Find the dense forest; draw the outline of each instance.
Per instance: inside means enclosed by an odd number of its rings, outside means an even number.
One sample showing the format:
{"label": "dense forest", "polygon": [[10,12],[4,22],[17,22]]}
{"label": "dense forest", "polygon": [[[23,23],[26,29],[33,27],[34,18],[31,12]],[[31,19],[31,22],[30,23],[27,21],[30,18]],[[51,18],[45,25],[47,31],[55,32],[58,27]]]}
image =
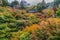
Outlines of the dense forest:
{"label": "dense forest", "polygon": [[[33,6],[26,7],[24,3],[23,2],[22,0],[19,6],[18,4],[19,4],[17,0],[14,1],[10,3],[6,0],[1,0],[0,3],[0,40],[60,40],[60,0],[55,0],[54,3],[55,4],[51,6],[49,5],[53,3],[54,2],[49,3],[45,3],[45,1],[43,0],[42,3],[38,3],[37,5]],[[24,2],[26,3],[25,0]]]}

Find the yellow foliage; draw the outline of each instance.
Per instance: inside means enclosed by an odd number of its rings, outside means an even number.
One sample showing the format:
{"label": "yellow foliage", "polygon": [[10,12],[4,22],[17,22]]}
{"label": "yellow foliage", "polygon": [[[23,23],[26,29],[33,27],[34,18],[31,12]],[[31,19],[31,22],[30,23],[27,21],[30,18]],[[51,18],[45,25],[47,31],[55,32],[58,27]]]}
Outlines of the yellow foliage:
{"label": "yellow foliage", "polygon": [[11,35],[10,40],[18,40],[18,38],[19,38],[21,33],[23,32],[19,30],[20,31],[15,32],[11,32],[12,37]]}
{"label": "yellow foliage", "polygon": [[60,26],[60,18],[49,18],[47,21],[51,23],[52,25],[55,24],[56,26]]}
{"label": "yellow foliage", "polygon": [[52,17],[50,16],[53,16],[54,12],[54,10],[50,9],[49,9],[45,9],[42,11],[44,14],[44,15]]}

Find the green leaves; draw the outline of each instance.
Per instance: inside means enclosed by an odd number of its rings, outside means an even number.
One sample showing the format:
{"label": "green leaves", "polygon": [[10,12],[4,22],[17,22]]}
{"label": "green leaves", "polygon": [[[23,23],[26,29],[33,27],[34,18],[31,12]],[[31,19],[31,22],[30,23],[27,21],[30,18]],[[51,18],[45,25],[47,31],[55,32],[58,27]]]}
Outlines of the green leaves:
{"label": "green leaves", "polygon": [[[29,26],[33,24],[38,23],[38,19],[36,18],[34,14],[21,14],[20,12],[16,11],[15,10],[15,14],[12,10],[12,13],[9,11],[4,7],[0,7],[0,37],[1,39],[0,40],[7,40],[9,40],[4,38],[8,38],[12,36],[11,33],[12,32],[17,32],[19,30],[24,30],[22,29],[26,26]],[[25,40],[23,39],[27,40],[30,40],[30,34],[31,33],[27,32],[22,34],[21,33],[20,40]],[[2,38],[3,38],[4,39],[2,39]]]}
{"label": "green leaves", "polygon": [[60,38],[59,36],[52,36],[47,39],[49,40],[59,40]]}
{"label": "green leaves", "polygon": [[31,40],[31,36],[30,32],[25,32],[20,35],[20,40]]}
{"label": "green leaves", "polygon": [[10,33],[9,30],[10,32],[10,30],[7,25],[9,24],[0,24],[0,37],[8,37]]}
{"label": "green leaves", "polygon": [[0,38],[0,40],[9,40],[6,38]]}
{"label": "green leaves", "polygon": [[56,12],[56,17],[60,18],[60,8],[58,8]]}
{"label": "green leaves", "polygon": [[7,6],[7,0],[2,0],[2,6]]}
{"label": "green leaves", "polygon": [[60,3],[60,0],[54,0],[54,5],[58,7]]}

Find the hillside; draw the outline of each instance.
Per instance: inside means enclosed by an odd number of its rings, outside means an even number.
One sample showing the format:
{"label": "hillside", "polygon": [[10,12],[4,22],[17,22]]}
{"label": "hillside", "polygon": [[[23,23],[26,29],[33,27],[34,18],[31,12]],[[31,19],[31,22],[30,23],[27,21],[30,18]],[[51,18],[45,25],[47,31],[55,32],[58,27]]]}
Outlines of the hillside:
{"label": "hillside", "polygon": [[12,37],[11,32],[18,32],[16,31],[21,30],[22,31],[25,27],[26,26],[30,26],[30,25],[38,23],[38,20],[35,15],[31,13],[32,14],[27,14],[20,11],[20,10],[9,8],[11,7],[0,7],[0,40],[5,40],[5,38],[8,40],[8,39],[11,35]]}
{"label": "hillside", "polygon": [[41,12],[43,13],[26,13],[26,11],[25,10],[21,11],[23,10],[13,9],[10,7],[1,7],[0,5],[0,40],[59,40],[60,38],[60,17],[59,19],[60,15],[59,17],[60,13],[59,15],[60,11],[59,12],[60,9],[58,8],[56,13],[56,17],[54,19],[54,16],[53,16],[55,12],[53,11],[55,10],[49,9],[45,9]]}

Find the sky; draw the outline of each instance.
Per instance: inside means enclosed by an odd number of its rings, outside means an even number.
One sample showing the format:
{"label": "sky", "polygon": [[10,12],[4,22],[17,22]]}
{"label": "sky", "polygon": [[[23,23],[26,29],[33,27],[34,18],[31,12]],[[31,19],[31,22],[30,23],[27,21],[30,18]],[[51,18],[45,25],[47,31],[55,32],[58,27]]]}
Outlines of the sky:
{"label": "sky", "polygon": [[[42,1],[43,0],[24,0],[26,1],[32,5],[34,5]],[[55,0],[45,0],[46,3],[54,1]],[[15,0],[8,0],[10,2]],[[22,0],[17,0],[20,2]]]}

